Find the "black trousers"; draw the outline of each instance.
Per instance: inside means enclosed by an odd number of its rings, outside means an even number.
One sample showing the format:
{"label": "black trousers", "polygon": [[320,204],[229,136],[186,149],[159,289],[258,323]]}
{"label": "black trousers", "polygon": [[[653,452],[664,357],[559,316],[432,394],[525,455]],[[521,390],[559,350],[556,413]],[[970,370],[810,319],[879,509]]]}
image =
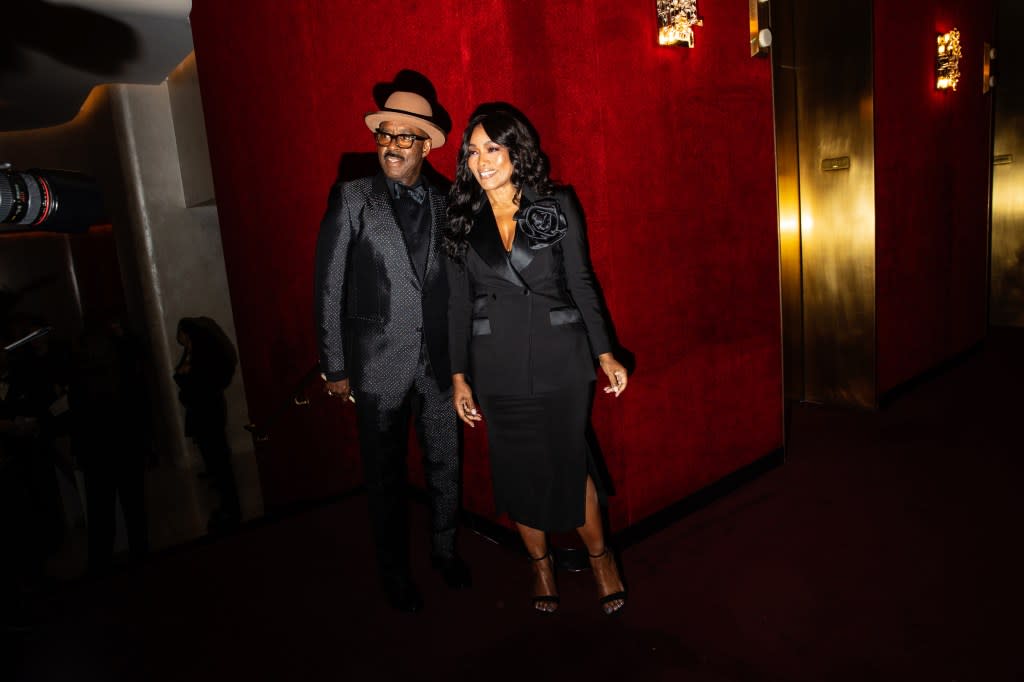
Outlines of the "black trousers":
{"label": "black trousers", "polygon": [[221,427],[204,429],[195,433],[193,437],[204,463],[207,474],[220,499],[219,514],[229,521],[236,522],[241,518],[240,504],[237,485],[231,458],[231,451],[226,437],[225,428]]}
{"label": "black trousers", "polygon": [[88,528],[88,558],[90,571],[101,570],[109,566],[112,560],[116,513],[116,499],[120,498],[131,553],[136,556],[144,555],[148,550],[148,525],[145,507],[144,484],[145,454],[139,445],[107,443],[106,447],[93,444],[84,472]]}
{"label": "black trousers", "polygon": [[374,393],[364,389],[354,392],[361,455],[369,501],[370,517],[380,573],[386,584],[408,580],[410,575],[407,494],[407,456],[410,418],[414,421],[423,456],[423,462],[431,504],[432,554],[440,559],[454,556],[459,491],[458,486],[459,469],[456,418],[451,402],[451,389],[441,392],[422,361],[421,370],[410,386]]}

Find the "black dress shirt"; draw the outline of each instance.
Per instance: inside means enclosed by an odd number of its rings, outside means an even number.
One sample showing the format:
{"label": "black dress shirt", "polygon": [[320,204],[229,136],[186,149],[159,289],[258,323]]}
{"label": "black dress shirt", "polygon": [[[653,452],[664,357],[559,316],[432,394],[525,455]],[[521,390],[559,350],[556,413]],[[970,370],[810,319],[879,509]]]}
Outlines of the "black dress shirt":
{"label": "black dress shirt", "polygon": [[410,257],[419,278],[423,279],[430,239],[430,215],[426,199],[427,187],[422,177],[410,188],[388,177],[387,182],[392,199],[397,220],[404,234]]}

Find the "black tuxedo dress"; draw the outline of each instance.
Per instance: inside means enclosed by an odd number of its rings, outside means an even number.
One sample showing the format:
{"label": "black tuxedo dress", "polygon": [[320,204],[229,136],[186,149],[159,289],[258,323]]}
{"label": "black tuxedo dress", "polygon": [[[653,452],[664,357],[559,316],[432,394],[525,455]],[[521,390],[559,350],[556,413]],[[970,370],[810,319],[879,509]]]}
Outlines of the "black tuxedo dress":
{"label": "black tuxedo dress", "polygon": [[553,243],[532,239],[518,222],[511,252],[505,252],[490,205],[485,202],[467,237],[468,247],[461,262],[450,261],[449,340],[452,372],[465,374],[481,406],[487,430],[497,511],[533,528],[551,531],[569,530],[584,524],[585,485],[588,472],[601,490],[585,436],[595,381],[594,358],[611,349],[600,297],[590,263],[582,217],[570,190],[562,189],[546,199],[525,188],[517,216],[536,203],[556,207],[564,218],[561,238]]}

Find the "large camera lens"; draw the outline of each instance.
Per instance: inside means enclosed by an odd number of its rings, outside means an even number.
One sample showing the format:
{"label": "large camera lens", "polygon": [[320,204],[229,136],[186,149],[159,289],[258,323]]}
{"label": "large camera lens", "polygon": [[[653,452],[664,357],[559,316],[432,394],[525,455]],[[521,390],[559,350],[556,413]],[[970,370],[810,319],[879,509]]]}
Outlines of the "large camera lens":
{"label": "large camera lens", "polygon": [[[42,191],[46,186],[45,180],[42,184],[29,174],[10,171],[0,175],[0,216],[4,216],[0,222],[22,225],[31,225],[43,213]],[[51,206],[52,202],[46,201],[47,207]]]}
{"label": "large camera lens", "polygon": [[65,232],[80,232],[106,220],[101,194],[95,182],[83,174],[66,171],[30,169],[22,172],[12,170],[7,163],[0,167],[0,232],[27,230],[41,230]]}

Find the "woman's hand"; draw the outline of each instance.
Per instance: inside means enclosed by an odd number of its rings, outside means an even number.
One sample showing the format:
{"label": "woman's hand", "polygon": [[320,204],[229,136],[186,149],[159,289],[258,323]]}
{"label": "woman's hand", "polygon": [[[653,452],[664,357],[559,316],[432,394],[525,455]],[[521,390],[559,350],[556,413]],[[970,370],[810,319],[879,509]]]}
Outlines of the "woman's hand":
{"label": "woman's hand", "polygon": [[471,428],[475,428],[475,422],[482,421],[482,416],[479,412],[473,400],[472,390],[466,381],[464,374],[456,374],[452,376],[453,390],[453,406],[459,418]]}
{"label": "woman's hand", "polygon": [[618,362],[610,352],[599,355],[598,359],[601,368],[609,379],[609,385],[603,389],[605,393],[614,393],[616,398],[626,389],[628,378],[627,372],[622,364]]}

